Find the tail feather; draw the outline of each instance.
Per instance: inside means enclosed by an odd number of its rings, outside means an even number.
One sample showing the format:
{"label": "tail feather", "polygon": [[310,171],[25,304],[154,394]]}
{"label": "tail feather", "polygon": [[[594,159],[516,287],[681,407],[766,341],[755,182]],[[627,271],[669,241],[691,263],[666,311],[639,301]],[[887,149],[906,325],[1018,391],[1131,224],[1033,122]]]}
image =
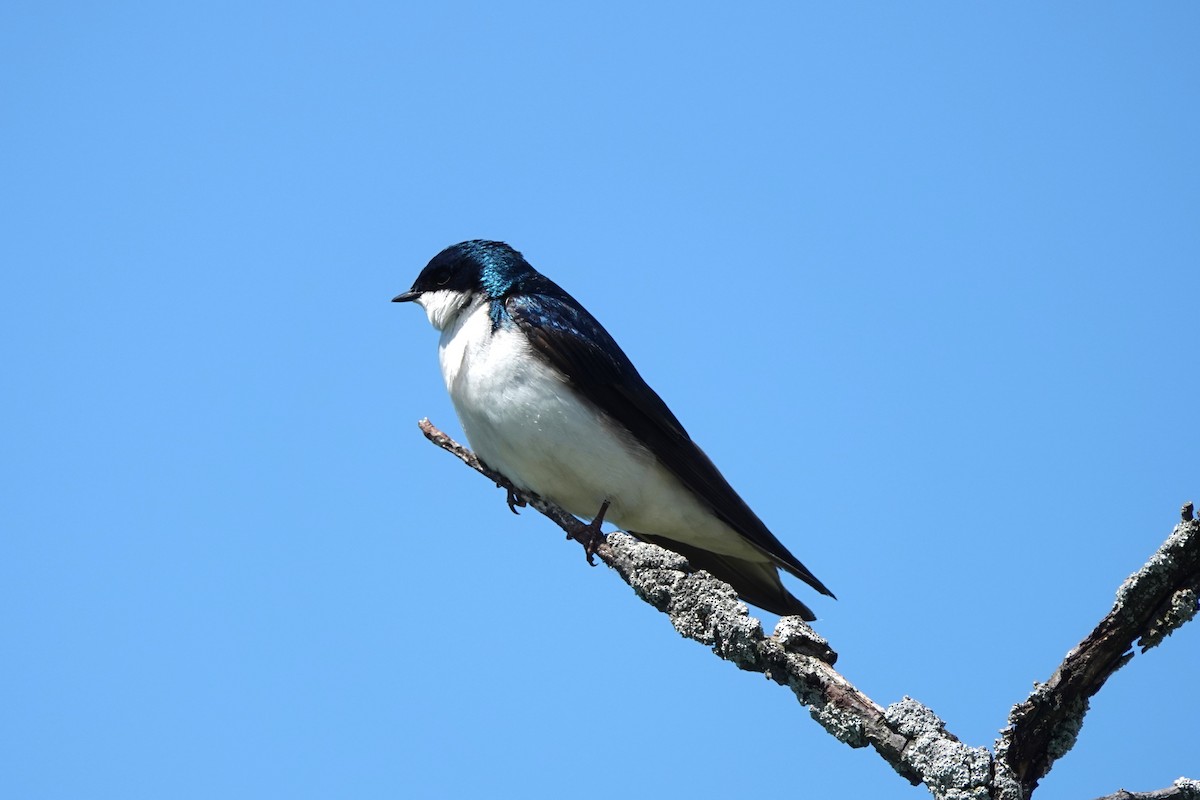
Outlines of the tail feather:
{"label": "tail feather", "polygon": [[741,598],[747,602],[778,615],[797,615],[809,622],[817,618],[812,610],[789,592],[780,579],[777,567],[773,563],[749,561],[719,554],[658,536],[634,531],[627,531],[632,535],[680,554],[686,558],[694,570],[704,570],[721,580],[730,584]]}

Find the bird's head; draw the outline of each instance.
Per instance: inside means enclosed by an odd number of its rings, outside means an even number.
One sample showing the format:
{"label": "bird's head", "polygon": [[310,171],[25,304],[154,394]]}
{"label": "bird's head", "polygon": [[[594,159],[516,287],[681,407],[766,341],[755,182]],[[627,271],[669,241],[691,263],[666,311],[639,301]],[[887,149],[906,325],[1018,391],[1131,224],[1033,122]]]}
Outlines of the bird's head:
{"label": "bird's head", "polygon": [[416,302],[425,310],[431,324],[440,331],[462,310],[478,299],[494,300],[502,298],[519,285],[523,278],[537,274],[519,252],[503,242],[482,240],[469,240],[447,247],[432,259],[418,276],[410,290],[394,297],[393,302]]}

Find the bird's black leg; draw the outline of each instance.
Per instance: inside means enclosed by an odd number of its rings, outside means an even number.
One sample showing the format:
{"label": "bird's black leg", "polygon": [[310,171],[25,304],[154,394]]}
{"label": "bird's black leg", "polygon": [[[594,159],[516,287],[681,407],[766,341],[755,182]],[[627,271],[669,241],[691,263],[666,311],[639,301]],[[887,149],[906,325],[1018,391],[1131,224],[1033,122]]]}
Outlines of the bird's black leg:
{"label": "bird's black leg", "polygon": [[[594,556],[599,546],[607,540],[601,530],[605,515],[610,505],[610,501],[606,499],[602,504],[596,516],[586,527],[587,532],[586,539],[583,543],[587,560],[590,565],[595,566]],[[574,538],[569,534],[567,539]]]}
{"label": "bird's black leg", "polygon": [[510,511],[514,514],[518,514],[517,507],[523,508],[527,506],[527,502],[518,496],[514,489],[506,486],[507,496],[506,501]]}

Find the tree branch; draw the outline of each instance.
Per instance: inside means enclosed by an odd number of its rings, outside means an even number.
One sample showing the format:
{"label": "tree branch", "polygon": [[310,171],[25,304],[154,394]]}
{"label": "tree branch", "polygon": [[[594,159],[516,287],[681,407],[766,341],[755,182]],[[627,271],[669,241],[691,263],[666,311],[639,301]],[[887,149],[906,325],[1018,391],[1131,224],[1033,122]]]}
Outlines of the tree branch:
{"label": "tree branch", "polygon": [[1182,507],[1182,521],[1154,555],[1119,587],[1112,610],[1068,655],[1046,683],[1036,685],[1030,696],[1011,710],[1008,727],[997,742],[996,750],[1029,795],[1058,759],[1072,748],[1088,708],[1088,701],[1116,670],[1133,658],[1132,646],[1136,640],[1144,652],[1158,644],[1196,614],[1200,595],[1200,526],[1192,517],[1191,503]]}
{"label": "tree branch", "polygon": [[[711,648],[715,654],[744,670],[758,672],[791,689],[817,722],[839,740],[855,748],[869,746],[912,784],[924,783],[936,798],[951,800],[1024,800],[1055,761],[1072,747],[1090,698],[1115,670],[1132,658],[1131,643],[1140,636],[1144,652],[1195,615],[1200,584],[1200,521],[1191,520],[1190,506],[1185,506],[1184,519],[1155,555],[1120,587],[1112,612],[1067,657],[1051,679],[1010,712],[1010,724],[996,744],[996,755],[984,747],[972,748],[959,741],[930,709],[908,697],[884,709],[833,668],[837,655],[817,633],[798,617],[784,616],[769,637],[730,587],[703,571],[692,573],[682,556],[619,532],[608,534],[594,552],[644,600],[667,615],[678,632]],[[593,537],[588,527],[556,505],[518,489],[425,419],[418,424],[428,439],[508,491],[510,501],[527,503],[559,525],[572,538],[586,547]],[[1200,800],[1192,794],[1117,794],[1111,797],[1150,800]],[[1196,782],[1181,778],[1169,792],[1195,792]]]}
{"label": "tree branch", "polygon": [[1167,788],[1148,792],[1129,792],[1124,789],[1096,800],[1200,800],[1200,781],[1190,780],[1183,777],[1174,782],[1172,786]]}

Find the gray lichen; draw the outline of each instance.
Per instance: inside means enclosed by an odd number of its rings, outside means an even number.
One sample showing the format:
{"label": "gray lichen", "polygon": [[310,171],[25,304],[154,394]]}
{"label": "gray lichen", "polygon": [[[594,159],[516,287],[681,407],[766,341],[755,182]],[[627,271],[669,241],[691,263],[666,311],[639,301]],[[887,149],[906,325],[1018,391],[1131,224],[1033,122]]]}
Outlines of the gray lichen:
{"label": "gray lichen", "polygon": [[1144,651],[1158,645],[1168,636],[1181,626],[1195,617],[1198,610],[1198,595],[1195,589],[1185,588],[1173,593],[1165,613],[1155,621],[1138,642]]}
{"label": "gray lichen", "polygon": [[[1087,698],[1077,697],[1070,702],[1069,707],[1065,707],[1065,713],[1054,728],[1046,745],[1046,750],[1051,764],[1071,750],[1076,741],[1089,707]],[[1041,707],[1059,707],[1063,702],[1063,697],[1046,683],[1036,682],[1034,689],[1026,700],[1012,708],[1009,715],[1009,723],[1015,725]],[[997,755],[1007,751],[1007,743],[997,742]]]}
{"label": "gray lichen", "polygon": [[744,669],[762,671],[758,643],[765,638],[760,621],[751,616],[732,588],[703,571],[689,574],[687,560],[668,550],[640,542],[624,533],[612,533],[606,537],[615,565],[638,595],[657,608],[667,612],[675,629],[682,635],[711,647],[716,654]]}
{"label": "gray lichen", "polygon": [[666,611],[679,583],[686,577],[688,566],[685,558],[668,550],[641,542],[627,534],[616,532],[607,535],[607,545],[611,549],[616,562],[615,566],[622,574],[639,597],[659,610]]}
{"label": "gray lichen", "polygon": [[1200,780],[1194,780],[1182,777],[1173,782],[1173,787],[1180,789],[1181,800],[1200,800]]}
{"label": "gray lichen", "polygon": [[818,707],[810,705],[810,716],[828,732],[840,741],[854,748],[866,747],[869,742],[864,731],[863,721],[860,716],[847,710],[837,708],[832,704],[823,704]]}
{"label": "gray lichen", "polygon": [[837,661],[837,654],[830,647],[828,641],[798,616],[786,616],[781,618],[773,633],[773,638],[777,640],[786,652],[813,656],[831,665]]}
{"label": "gray lichen", "polygon": [[1169,573],[1176,565],[1176,559],[1182,557],[1187,564],[1186,554],[1200,532],[1200,525],[1194,522],[1182,522],[1175,526],[1171,534],[1163,544],[1141,568],[1127,578],[1117,590],[1114,607],[1129,615],[1135,615],[1140,613],[1141,604],[1130,598],[1153,596],[1153,588],[1169,583]]}
{"label": "gray lichen", "polygon": [[986,748],[970,748],[946,731],[944,722],[927,707],[915,700],[906,697],[886,708],[885,716],[890,726],[910,741],[902,754],[902,759],[921,775],[932,794],[940,800],[991,800],[990,787],[992,772],[992,756]]}
{"label": "gray lichen", "polygon": [[685,577],[677,586],[674,600],[668,610],[672,623],[679,633],[709,646],[716,654],[743,669],[762,671],[758,644],[765,638],[760,621],[750,616],[746,605],[739,601],[733,588],[702,571]]}

